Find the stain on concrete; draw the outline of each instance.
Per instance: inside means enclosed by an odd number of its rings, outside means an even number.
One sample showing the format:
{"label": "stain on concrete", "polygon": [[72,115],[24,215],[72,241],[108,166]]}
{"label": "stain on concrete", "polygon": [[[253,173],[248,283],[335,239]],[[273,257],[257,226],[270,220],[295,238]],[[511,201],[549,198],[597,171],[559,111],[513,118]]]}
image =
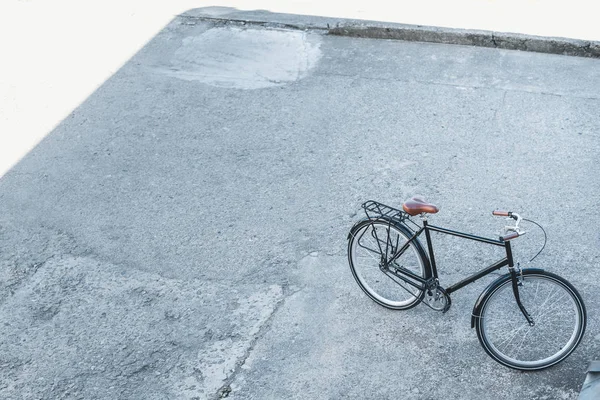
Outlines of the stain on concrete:
{"label": "stain on concrete", "polygon": [[287,84],[303,78],[314,68],[321,56],[320,45],[321,40],[319,35],[306,32],[278,29],[246,29],[235,27],[215,27],[197,35],[183,38],[180,46],[174,53],[170,61],[170,66],[162,70],[165,74],[184,80],[201,82],[212,86],[243,89],[257,89]]}

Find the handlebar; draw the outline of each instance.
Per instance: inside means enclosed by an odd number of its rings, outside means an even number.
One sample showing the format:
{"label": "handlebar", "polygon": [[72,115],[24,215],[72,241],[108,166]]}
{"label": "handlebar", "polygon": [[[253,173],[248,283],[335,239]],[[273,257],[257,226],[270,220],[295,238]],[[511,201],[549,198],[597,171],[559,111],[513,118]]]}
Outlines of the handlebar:
{"label": "handlebar", "polygon": [[523,218],[519,214],[508,211],[498,210],[492,211],[492,215],[497,216],[504,216],[515,220],[516,221],[514,226],[505,226],[505,232],[508,233],[501,237],[501,240],[505,241],[513,239],[519,236],[524,234],[525,232],[520,229],[519,224]]}
{"label": "handlebar", "polygon": [[514,219],[516,221],[514,226],[505,226],[505,234],[500,236],[500,240],[505,242],[511,240],[520,236],[526,233],[526,232],[520,229],[519,224],[522,220],[532,223],[538,226],[542,231],[544,235],[544,243],[542,247],[528,262],[532,262],[544,249],[546,245],[547,241],[547,237],[546,232],[542,226],[536,222],[528,219],[524,219],[519,216],[519,214],[508,211],[498,210],[492,211],[492,215],[497,216],[503,216]]}
{"label": "handlebar", "polygon": [[518,220],[519,218],[518,214],[508,211],[498,210],[496,210],[492,212],[492,215],[497,216],[503,216],[511,218],[515,220]]}
{"label": "handlebar", "polygon": [[521,234],[518,232],[511,232],[499,238],[503,241],[507,241],[515,238],[520,236]]}

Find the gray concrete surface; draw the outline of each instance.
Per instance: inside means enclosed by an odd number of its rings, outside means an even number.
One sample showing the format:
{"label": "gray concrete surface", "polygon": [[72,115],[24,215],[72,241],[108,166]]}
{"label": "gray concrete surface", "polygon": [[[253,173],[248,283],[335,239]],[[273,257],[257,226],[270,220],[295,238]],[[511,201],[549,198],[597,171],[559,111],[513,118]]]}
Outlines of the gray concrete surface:
{"label": "gray concrete surface", "polygon": [[[496,399],[576,399],[589,360],[597,357],[600,348],[598,284],[598,147],[600,70],[598,60],[473,47],[351,38],[260,27],[238,27],[180,18],[170,24],[0,180],[0,339],[0,398],[84,399],[325,398],[481,399],[493,392]],[[433,219],[438,224],[493,237],[504,222],[489,215],[494,208],[509,208],[545,224],[551,241],[535,264],[565,276],[580,290],[588,306],[589,324],[585,340],[574,354],[556,367],[537,373],[516,373],[495,363],[482,350],[469,324],[471,308],[490,277],[455,293],[451,310],[445,316],[421,306],[406,312],[389,312],[368,300],[353,281],[345,259],[347,231],[360,216],[359,205],[370,197],[393,205],[418,192],[443,208]],[[443,283],[449,284],[493,259],[498,253],[452,239],[435,237]],[[533,231],[518,242],[517,254],[523,258],[536,252],[542,235]],[[265,48],[297,55],[297,65],[277,64],[277,57],[265,60]],[[235,61],[239,74],[227,67]]]}
{"label": "gray concrete surface", "polygon": [[245,11],[224,7],[207,7],[186,12],[182,16],[188,18],[214,22],[241,23],[263,26],[275,26],[296,29],[315,29],[322,30],[334,35],[368,38],[387,39],[476,46],[586,57],[600,58],[600,41],[556,37],[542,36],[512,32],[486,30],[462,29],[438,26],[429,26],[340,18],[322,17],[274,13],[265,10]]}
{"label": "gray concrete surface", "polygon": [[600,397],[600,361],[595,360],[592,361],[587,369],[586,377],[579,395],[578,400],[591,400],[596,399]]}

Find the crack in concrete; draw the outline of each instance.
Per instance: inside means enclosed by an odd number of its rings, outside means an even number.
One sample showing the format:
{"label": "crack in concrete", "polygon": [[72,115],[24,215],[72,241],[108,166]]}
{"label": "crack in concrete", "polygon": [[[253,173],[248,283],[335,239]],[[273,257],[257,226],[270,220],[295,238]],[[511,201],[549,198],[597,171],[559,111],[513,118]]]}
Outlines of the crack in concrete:
{"label": "crack in concrete", "polygon": [[248,347],[242,356],[239,358],[233,371],[225,380],[223,384],[216,393],[214,398],[215,400],[228,397],[232,390],[230,385],[235,381],[246,362],[254,350],[254,349],[257,344],[266,334],[270,328],[273,320],[278,312],[289,298],[304,289],[300,288],[296,290],[290,291],[289,284],[282,284],[283,296],[275,305],[269,316],[261,326],[250,342]]}
{"label": "crack in concrete", "polygon": [[506,91],[505,89],[502,98],[501,103],[499,107],[495,109],[494,113],[493,120],[497,120],[497,116],[499,111],[504,108],[505,104],[506,97],[507,93],[507,89]]}

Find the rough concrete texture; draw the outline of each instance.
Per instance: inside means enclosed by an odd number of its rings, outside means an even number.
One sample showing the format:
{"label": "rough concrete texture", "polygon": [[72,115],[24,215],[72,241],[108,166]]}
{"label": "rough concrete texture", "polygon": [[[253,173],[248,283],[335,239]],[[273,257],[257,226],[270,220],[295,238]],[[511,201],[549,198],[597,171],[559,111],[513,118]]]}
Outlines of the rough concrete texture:
{"label": "rough concrete texture", "polygon": [[[278,37],[268,43],[317,46],[321,56],[291,79],[263,88],[214,85],[219,57],[187,44],[201,42],[228,27],[178,17],[68,117],[0,181],[0,263],[1,269],[0,398],[95,399],[329,398],[480,399],[493,392],[496,399],[575,399],[590,359],[597,358],[600,345],[598,302],[599,181],[598,151],[600,70],[598,60],[473,47],[350,38],[306,32],[300,38],[279,29],[234,26],[224,38]],[[470,310],[491,276],[454,294],[452,308],[444,316],[423,306],[404,312],[390,312],[367,299],[353,281],[346,262],[346,234],[360,215],[360,203],[371,198],[395,205],[418,192],[442,208],[432,220],[437,224],[493,237],[506,222],[489,215],[494,208],[509,208],[544,224],[550,238],[546,251],[532,264],[565,276],[580,290],[588,306],[589,322],[585,340],[571,357],[549,370],[521,374],[502,367],[484,354],[470,325]],[[434,236],[442,283],[448,285],[500,256],[494,249],[456,239]],[[538,250],[542,236],[530,225],[531,232],[516,243],[516,255],[525,260]],[[239,48],[224,40],[222,61],[224,69]],[[185,80],[172,74],[190,67],[207,80]],[[266,42],[258,40],[255,54],[264,54]]]}
{"label": "rough concrete texture", "polygon": [[592,400],[600,398],[600,361],[596,360],[591,362],[587,370],[587,374],[580,393],[578,400]]}
{"label": "rough concrete texture", "polygon": [[250,23],[256,25],[281,26],[296,29],[315,29],[327,31],[329,34],[354,37],[401,40],[477,46],[575,56],[600,58],[600,42],[594,41],[567,38],[538,36],[519,33],[427,26],[349,19],[283,14],[274,13],[266,11],[241,11],[236,9],[224,7],[208,7],[187,12],[181,16],[216,22]]}

